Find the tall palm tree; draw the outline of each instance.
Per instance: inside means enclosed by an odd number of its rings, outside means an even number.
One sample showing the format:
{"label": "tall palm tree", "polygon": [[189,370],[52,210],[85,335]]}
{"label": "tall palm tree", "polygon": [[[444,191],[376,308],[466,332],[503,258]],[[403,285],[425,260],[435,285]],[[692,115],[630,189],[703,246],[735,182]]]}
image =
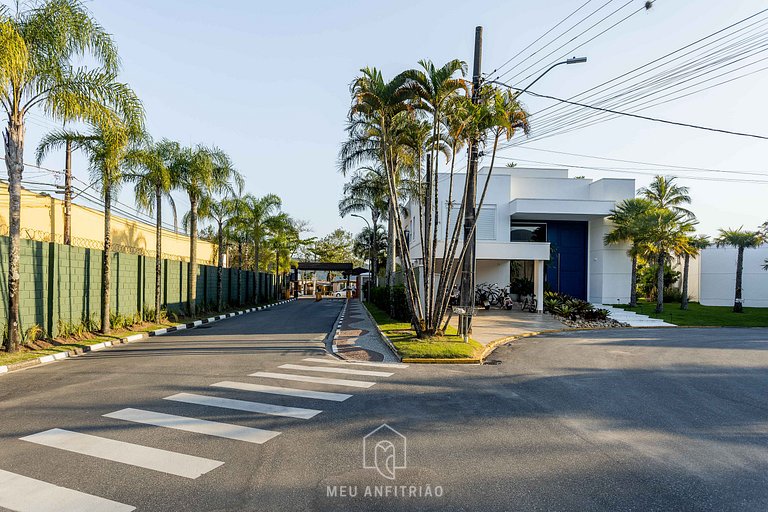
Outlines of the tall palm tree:
{"label": "tall palm tree", "polygon": [[[288,214],[281,212],[269,219],[267,224],[268,244],[275,250],[275,281],[277,297],[279,299],[283,291],[279,279],[281,268],[289,269],[290,265],[290,261],[289,256],[293,245],[298,238],[299,234],[294,225],[293,221]],[[281,266],[281,260],[286,260],[284,265]]]}
{"label": "tall palm tree", "polygon": [[244,223],[243,230],[249,233],[249,236],[253,244],[254,254],[254,271],[256,278],[255,296],[257,301],[260,299],[260,285],[259,278],[261,252],[262,246],[268,235],[270,228],[279,224],[280,220],[282,201],[276,194],[267,194],[261,197],[256,197],[248,193],[243,199],[243,214],[242,219]]}
{"label": "tall palm tree", "polygon": [[[358,169],[349,182],[345,183],[343,190],[343,197],[339,202],[338,206],[341,217],[353,213],[370,211],[372,231],[379,232],[379,221],[387,215],[389,202],[387,183],[383,168],[379,167],[365,167]],[[378,262],[372,261],[372,276],[377,276],[377,268]],[[375,240],[372,250],[372,254],[378,254]]]}
{"label": "tall palm tree", "polygon": [[665,267],[668,257],[672,254],[681,254],[691,234],[694,230],[695,221],[690,220],[688,215],[665,208],[659,208],[655,207],[641,218],[643,238],[642,242],[646,248],[649,256],[655,257],[657,268],[657,304],[655,309],[656,313],[663,313],[664,279]]}
{"label": "tall palm tree", "polygon": [[236,200],[230,197],[220,198],[215,198],[209,194],[203,197],[199,209],[199,218],[202,220],[211,220],[215,222],[216,226],[217,252],[217,306],[219,311],[224,310],[223,289],[223,270],[225,246],[225,240],[227,236],[228,226],[235,220]]}
{"label": "tall palm tree", "polygon": [[[445,113],[451,99],[461,91],[468,95],[468,86],[463,78],[467,70],[466,62],[454,58],[438,69],[431,60],[420,60],[419,64],[422,69],[409,70],[404,73],[409,79],[408,86],[416,97],[415,106],[431,118],[431,134],[425,147],[429,156],[425,174],[426,188],[423,195],[424,207],[424,225],[422,230],[422,251],[424,262],[424,275],[431,276],[435,265],[439,208],[437,176],[439,165],[439,152],[448,151],[443,142]],[[434,279],[425,279],[425,294],[428,298],[433,296]],[[426,317],[432,317],[433,301],[427,300]]]}
{"label": "tall palm tree", "polygon": [[197,256],[197,234],[198,209],[203,198],[210,194],[219,194],[231,191],[233,182],[239,185],[243,182],[242,176],[233,168],[230,158],[222,151],[215,147],[198,146],[183,148],[178,146],[174,147],[170,168],[174,183],[187,194],[190,204],[189,214],[190,258],[187,281],[187,311],[190,316],[194,316],[196,311]]}
{"label": "tall palm tree", "polygon": [[[5,6],[0,6],[0,104],[7,115],[8,122],[3,134],[9,193],[8,335],[5,347],[10,351],[17,350],[19,341],[19,263],[21,196],[21,183],[24,167],[25,121],[28,114],[38,108],[58,121],[86,121],[105,127],[141,106],[135,96],[126,85],[114,81],[120,64],[117,49],[109,33],[95,21],[91,14],[79,0],[42,0],[37,2],[18,3],[14,14]],[[96,65],[92,68],[74,65],[74,60],[86,56]]]}
{"label": "tall palm tree", "polygon": [[631,198],[618,203],[611,211],[608,220],[612,222],[614,227],[604,238],[604,245],[614,245],[622,243],[630,243],[627,253],[631,260],[630,295],[629,305],[634,308],[637,304],[637,273],[638,257],[646,252],[643,240],[645,236],[643,232],[644,224],[643,219],[654,206],[649,200],[642,198]]}
{"label": "tall palm tree", "polygon": [[155,321],[159,321],[162,304],[162,237],[163,201],[167,201],[171,208],[175,226],[177,222],[177,213],[175,203],[170,191],[174,188],[173,177],[167,166],[174,149],[174,143],[166,139],[156,144],[149,141],[142,147],[135,151],[132,159],[128,162],[129,172],[125,175],[125,179],[134,183],[134,192],[137,205],[150,215],[155,215],[156,222],[155,273],[154,308]]}
{"label": "tall palm tree", "polygon": [[113,125],[106,128],[94,125],[88,133],[69,132],[57,142],[51,138],[44,140],[37,150],[38,155],[44,155],[58,144],[62,144],[68,139],[75,141],[88,158],[90,171],[95,183],[99,183],[104,204],[104,242],[102,266],[101,313],[101,333],[108,334],[111,330],[110,322],[111,284],[111,249],[112,245],[111,226],[111,210],[116,190],[124,179],[126,170],[137,166],[139,162],[144,161],[144,154],[139,145],[143,143],[143,109],[134,113],[134,118],[122,126]]}
{"label": "tall palm tree", "polygon": [[696,219],[692,212],[683,206],[691,203],[691,198],[689,194],[689,188],[685,186],[680,186],[675,183],[676,178],[657,175],[648,187],[643,187],[637,193],[652,202],[657,208],[666,208],[676,213]]}
{"label": "tall palm tree", "polygon": [[747,231],[742,228],[736,229],[719,229],[719,234],[715,239],[715,243],[717,247],[729,246],[738,248],[737,257],[735,292],[733,311],[739,313],[743,311],[742,299],[743,269],[743,260],[745,248],[757,248],[765,242],[765,237],[760,231]]}
{"label": "tall palm tree", "polygon": [[409,115],[412,108],[407,102],[414,94],[405,87],[408,77],[402,74],[387,82],[378,69],[365,67],[349,88],[353,99],[350,109],[347,130],[349,137],[342,146],[339,157],[339,169],[345,174],[365,162],[380,162],[384,168],[390,197],[389,222],[394,232],[394,243],[390,243],[387,267],[387,281],[391,288],[394,283],[395,252],[399,248],[405,276],[406,292],[409,308],[413,315],[412,322],[418,334],[423,332],[419,319],[423,317],[421,301],[417,299],[418,289],[411,261],[409,248],[405,241],[404,227],[398,206],[401,200],[398,190],[398,182],[403,170],[401,131],[403,117]]}
{"label": "tall palm tree", "polygon": [[689,274],[690,258],[698,255],[700,251],[708,247],[711,243],[709,239],[706,235],[697,235],[689,238],[682,247],[684,262],[682,278],[682,295],[680,308],[683,310],[688,310],[688,290]]}

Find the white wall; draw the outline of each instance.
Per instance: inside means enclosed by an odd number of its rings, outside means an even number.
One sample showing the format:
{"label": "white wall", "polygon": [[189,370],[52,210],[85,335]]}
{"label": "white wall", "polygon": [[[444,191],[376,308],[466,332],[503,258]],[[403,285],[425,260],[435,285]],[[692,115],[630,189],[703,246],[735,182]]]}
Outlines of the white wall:
{"label": "white wall", "polygon": [[607,304],[628,303],[629,299],[631,274],[631,261],[627,254],[628,245],[622,244],[611,246],[605,246],[603,242],[604,235],[611,231],[612,227],[609,221],[602,219],[590,220],[588,240],[589,245],[588,256],[588,298],[590,302]]}
{"label": "white wall", "polygon": [[[733,304],[735,292],[737,249],[729,247],[718,248],[711,247],[703,250],[697,259],[691,261],[689,283],[689,295],[691,299],[705,305],[729,306]],[[768,257],[768,246],[744,250],[744,264],[742,290],[744,307],[768,307],[768,271],[762,270],[762,266]]]}
{"label": "white wall", "polygon": [[508,285],[510,280],[510,262],[507,260],[477,260],[477,269],[476,282],[477,284],[486,283],[495,283],[502,287]]}

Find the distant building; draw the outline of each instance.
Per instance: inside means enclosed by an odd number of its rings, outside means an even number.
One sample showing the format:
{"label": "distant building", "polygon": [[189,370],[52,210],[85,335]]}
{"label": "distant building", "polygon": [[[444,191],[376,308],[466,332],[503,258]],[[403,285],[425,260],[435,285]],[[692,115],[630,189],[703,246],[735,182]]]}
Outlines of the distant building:
{"label": "distant building", "polygon": [[[628,302],[631,265],[626,246],[604,246],[602,237],[611,230],[611,224],[606,218],[617,202],[636,196],[634,179],[598,179],[570,178],[567,169],[545,169],[500,167],[493,170],[486,197],[477,221],[477,266],[476,283],[496,283],[502,287],[508,285],[514,276],[532,279],[537,297],[542,298],[545,282],[550,289],[597,303],[615,304]],[[465,174],[454,174],[450,220],[448,216],[449,173],[438,173],[438,185],[440,198],[436,272],[440,271],[447,222],[452,233],[464,188]],[[411,201],[408,206],[409,215],[406,219],[410,233],[410,251],[418,273],[423,273],[422,249],[417,205]],[[480,170],[478,180],[478,201],[489,170],[486,166]]]}
{"label": "distant building", "polygon": [[[689,296],[692,301],[697,301],[704,305],[713,306],[730,306],[734,304],[735,290],[737,249],[732,247],[711,247],[701,251],[700,255],[690,261]],[[763,307],[768,308],[768,271],[761,269],[768,256],[768,245],[744,250],[742,294],[744,307]]]}

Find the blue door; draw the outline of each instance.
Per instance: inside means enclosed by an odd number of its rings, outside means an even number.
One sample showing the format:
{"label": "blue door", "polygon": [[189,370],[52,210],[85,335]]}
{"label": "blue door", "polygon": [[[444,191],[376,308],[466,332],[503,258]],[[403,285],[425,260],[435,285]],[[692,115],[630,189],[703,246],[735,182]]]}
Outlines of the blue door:
{"label": "blue door", "polygon": [[551,290],[561,292],[582,299],[587,300],[587,229],[588,225],[586,221],[547,221],[547,241],[551,244],[550,260],[547,265],[546,280]]}

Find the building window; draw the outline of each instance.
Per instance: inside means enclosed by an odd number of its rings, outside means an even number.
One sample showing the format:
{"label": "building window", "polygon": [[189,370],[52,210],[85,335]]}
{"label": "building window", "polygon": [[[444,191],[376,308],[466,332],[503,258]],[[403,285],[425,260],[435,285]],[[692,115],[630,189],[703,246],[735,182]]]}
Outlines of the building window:
{"label": "building window", "polygon": [[[458,220],[458,215],[460,207],[460,203],[453,201],[451,205],[450,214],[450,219],[448,219],[448,238],[452,237],[456,224]],[[460,227],[458,233],[458,239],[463,239],[463,228],[460,223]],[[447,216],[448,210],[448,202],[446,202],[444,208],[444,216]],[[445,237],[445,232],[444,228],[440,228],[440,233]]]}
{"label": "building window", "polygon": [[477,240],[496,240],[496,205],[485,205],[480,210],[477,221],[476,228]]}
{"label": "building window", "polygon": [[547,238],[546,227],[546,223],[533,223],[511,222],[510,229],[510,242],[546,242]]}

